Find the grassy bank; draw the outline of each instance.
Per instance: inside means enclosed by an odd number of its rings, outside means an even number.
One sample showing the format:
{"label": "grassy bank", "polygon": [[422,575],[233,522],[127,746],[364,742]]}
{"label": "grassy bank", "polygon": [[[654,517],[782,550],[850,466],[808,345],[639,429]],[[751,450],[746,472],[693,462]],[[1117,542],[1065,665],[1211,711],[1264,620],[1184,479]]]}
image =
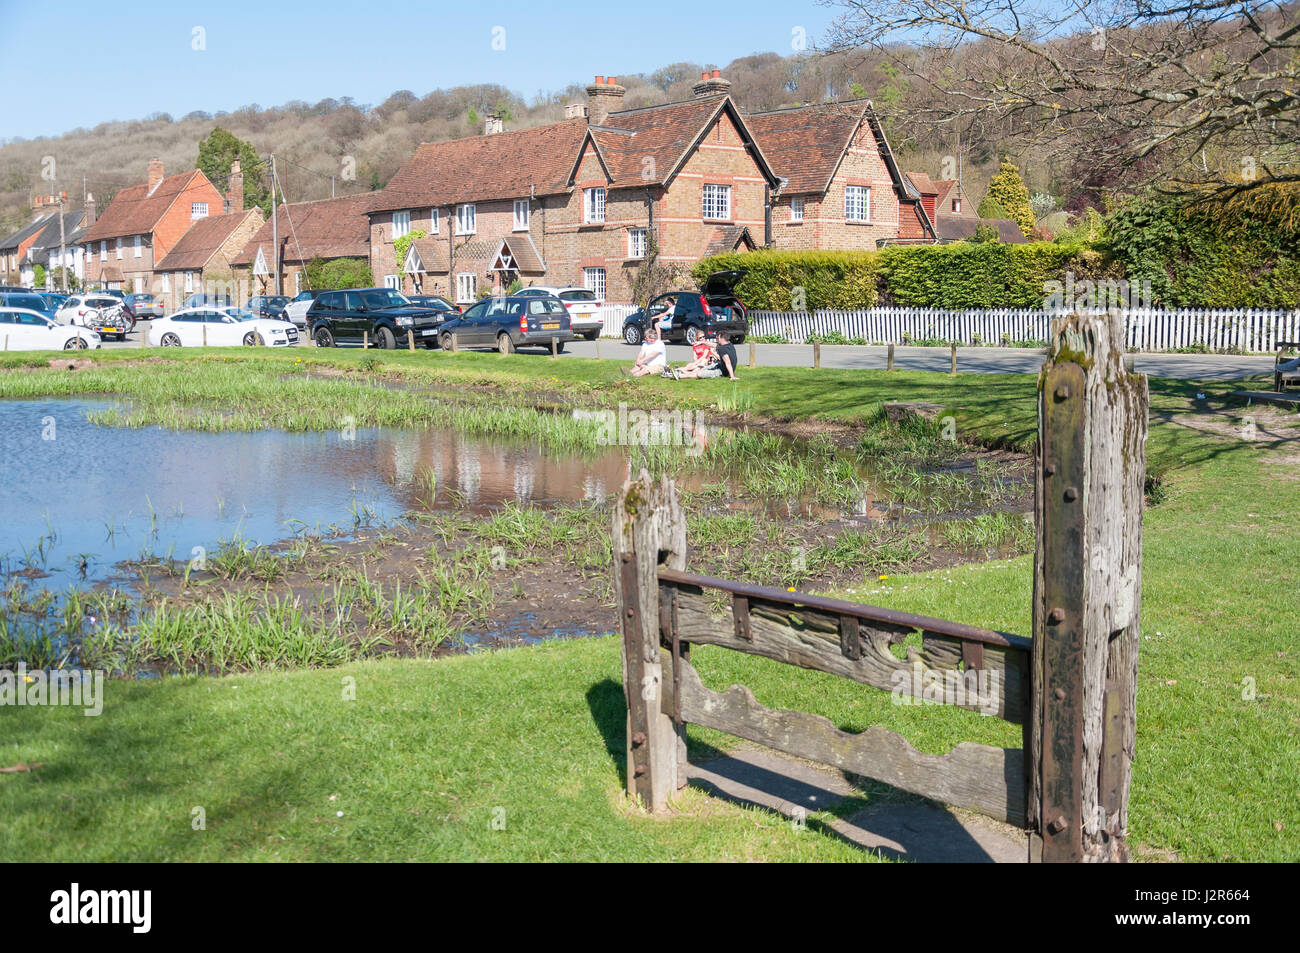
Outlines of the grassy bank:
{"label": "grassy bank", "polygon": [[[777,815],[730,806],[690,791],[671,820],[638,817],[623,800],[623,710],[617,641],[605,637],[445,660],[344,661],[339,667],[110,683],[101,717],[59,708],[1,710],[0,765],[39,765],[34,771],[0,775],[0,856],[30,859],[611,859],[850,860],[864,855],[826,831],[820,814],[801,832]],[[1142,857],[1193,860],[1293,860],[1300,852],[1300,805],[1293,780],[1300,757],[1300,659],[1293,642],[1300,495],[1295,448],[1237,438],[1203,412],[1232,385],[1153,381],[1150,458],[1166,472],[1162,501],[1146,513],[1137,750],[1132,789],[1131,839]],[[366,403],[380,372],[431,386],[470,384],[491,395],[523,394],[573,406],[605,406],[625,399],[645,407],[717,402],[731,384],[624,380],[611,363],[476,354],[384,355],[391,363],[364,367],[360,352],[333,352],[316,367],[344,375],[324,381],[289,369],[294,355],[183,356],[138,370],[110,351],[97,369],[0,372],[0,396],[113,393],[135,397],[139,413],[166,406],[185,379],[183,410],[236,398],[241,381],[250,425],[264,400],[281,407],[275,426],[344,413],[386,413],[384,400]],[[868,424],[885,399],[943,402],[973,442],[1024,449],[1033,443],[1034,378],[759,368],[743,378],[755,412],[776,419]],[[891,706],[888,695],[835,679],[705,648],[694,657],[713,688],[743,681],[766,705],[818,712],[850,731],[878,724],[901,731],[922,750],[942,752],[961,740],[1018,745],[1019,728],[965,711]],[[872,581],[843,591],[848,598],[1028,633],[1032,562],[1026,557]],[[1024,530],[992,519],[944,528],[970,544],[1014,538]],[[760,523],[695,521],[693,537],[752,540],[769,530]],[[536,541],[543,528],[522,516],[488,531],[504,539]],[[692,728],[692,757],[705,758],[732,742]],[[897,795],[870,784],[838,814]],[[207,829],[195,830],[195,808],[201,808]]]}

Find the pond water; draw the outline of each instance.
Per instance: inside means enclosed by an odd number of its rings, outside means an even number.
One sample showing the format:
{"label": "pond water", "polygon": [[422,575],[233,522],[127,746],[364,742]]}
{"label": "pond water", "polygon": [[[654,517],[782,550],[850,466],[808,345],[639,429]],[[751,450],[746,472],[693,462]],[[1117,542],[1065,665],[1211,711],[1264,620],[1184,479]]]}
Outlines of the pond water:
{"label": "pond water", "polygon": [[619,449],[584,461],[546,458],[534,447],[477,441],[448,431],[369,429],[308,433],[265,432],[217,433],[98,426],[87,420],[87,413],[112,406],[113,400],[0,400],[0,433],[5,434],[0,495],[0,575],[20,574],[36,577],[47,587],[114,578],[114,564],[152,554],[188,560],[197,545],[212,553],[220,541],[240,538],[252,544],[273,544],[301,530],[347,532],[361,525],[385,522],[426,503],[429,476],[436,481],[436,497],[483,511],[510,501],[533,503],[602,501],[623,483],[628,466]]}

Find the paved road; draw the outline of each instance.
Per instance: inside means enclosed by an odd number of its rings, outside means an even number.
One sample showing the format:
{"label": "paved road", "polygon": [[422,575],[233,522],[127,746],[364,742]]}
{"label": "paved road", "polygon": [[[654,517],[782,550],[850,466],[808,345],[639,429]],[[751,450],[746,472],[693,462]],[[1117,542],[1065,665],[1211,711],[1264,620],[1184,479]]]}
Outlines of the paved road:
{"label": "paved road", "polygon": [[[1156,377],[1180,379],[1234,379],[1271,374],[1274,359],[1270,356],[1252,356],[1145,353],[1134,355],[1136,370]],[[1043,364],[1043,351],[1025,348],[963,347],[958,349],[958,371],[964,373],[1034,373]],[[822,349],[822,366],[828,368],[859,368],[882,369],[887,366],[887,347],[824,345]],[[946,348],[898,346],[895,352],[895,366],[899,369],[947,372],[950,366],[950,351]],[[812,366],[813,350],[810,345],[756,344],[756,361],[759,366]],[[601,357],[633,360],[638,349],[616,339],[603,339],[599,342],[577,342],[566,346],[566,356],[596,357],[598,348]],[[105,342],[104,348],[140,347],[139,337],[148,322],[141,321],[126,342]],[[672,363],[687,363],[692,357],[690,349],[683,345],[668,345],[669,358]],[[738,347],[742,363],[748,360],[748,344]],[[304,336],[299,346],[309,345]]]}

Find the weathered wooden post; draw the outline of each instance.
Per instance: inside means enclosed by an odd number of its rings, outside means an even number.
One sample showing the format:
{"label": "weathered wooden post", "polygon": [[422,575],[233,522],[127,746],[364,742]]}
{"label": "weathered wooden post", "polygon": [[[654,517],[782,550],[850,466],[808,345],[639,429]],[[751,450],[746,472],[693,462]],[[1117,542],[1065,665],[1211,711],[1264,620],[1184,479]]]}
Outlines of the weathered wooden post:
{"label": "weathered wooden post", "polygon": [[363,350],[369,348],[368,330],[363,330]]}
{"label": "weathered wooden post", "polygon": [[558,356],[558,350],[557,339],[555,336],[551,336],[550,341],[551,358],[555,360]]}
{"label": "weathered wooden post", "polygon": [[754,340],[749,340],[748,357],[748,365],[751,369],[756,366],[756,349]]}
{"label": "weathered wooden post", "polygon": [[1053,321],[1049,357],[1040,374],[1031,718],[1027,721],[1030,861],[1124,861],[1131,759],[1134,755],[1137,670],[1141,592],[1141,537],[1148,407],[1147,378],[1130,374],[1125,368],[1123,326],[1115,315],[1073,315]]}
{"label": "weathered wooden post", "polygon": [[411,353],[415,353],[415,332],[413,328],[408,331],[408,349]]}
{"label": "weathered wooden post", "polygon": [[451,336],[451,349],[452,353],[457,353],[459,349],[458,346],[458,334],[454,331]]}
{"label": "weathered wooden post", "polygon": [[821,366],[821,346],[820,341],[814,339],[813,346],[813,365],[814,369],[819,369]]}
{"label": "weathered wooden post", "polygon": [[887,353],[887,371],[894,371],[895,353],[895,344],[891,342],[888,344]]}
{"label": "weathered wooden post", "polygon": [[957,344],[954,342],[950,344],[950,352],[951,366],[950,373],[955,376],[957,372]]}
{"label": "weathered wooden post", "polygon": [[661,611],[658,572],[660,566],[684,571],[686,552],[686,522],[673,483],[665,477],[655,482],[644,469],[637,478],[624,484],[613,517],[614,586],[620,613],[624,689],[628,707],[627,738],[627,788],[629,796],[639,798],[642,807],[655,812],[664,809],[673,793],[686,783],[686,752],[684,727],[673,722],[671,698],[665,703],[665,693],[673,688],[671,655],[661,648]]}

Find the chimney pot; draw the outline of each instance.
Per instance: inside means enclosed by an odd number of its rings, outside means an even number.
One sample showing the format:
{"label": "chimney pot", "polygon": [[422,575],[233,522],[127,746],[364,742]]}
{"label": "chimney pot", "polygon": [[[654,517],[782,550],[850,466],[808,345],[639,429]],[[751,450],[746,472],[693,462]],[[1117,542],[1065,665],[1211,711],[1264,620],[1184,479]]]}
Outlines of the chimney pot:
{"label": "chimney pot", "polygon": [[720,73],[720,69],[714,69],[712,72],[712,78],[720,78],[721,74]]}
{"label": "chimney pot", "polygon": [[706,70],[701,73],[701,81],[705,81],[709,78],[709,74]]}
{"label": "chimney pot", "polygon": [[615,77],[609,76],[607,79],[607,85],[617,85],[617,81]]}
{"label": "chimney pot", "polygon": [[603,125],[611,111],[618,108],[620,102],[626,91],[624,87],[618,85],[614,77],[609,77],[609,82],[604,82],[605,77],[597,75],[595,84],[588,86],[586,90],[588,98],[587,114],[591,125]]}
{"label": "chimney pot", "polygon": [[597,85],[604,84],[606,78],[602,75],[595,75],[595,82]]}

